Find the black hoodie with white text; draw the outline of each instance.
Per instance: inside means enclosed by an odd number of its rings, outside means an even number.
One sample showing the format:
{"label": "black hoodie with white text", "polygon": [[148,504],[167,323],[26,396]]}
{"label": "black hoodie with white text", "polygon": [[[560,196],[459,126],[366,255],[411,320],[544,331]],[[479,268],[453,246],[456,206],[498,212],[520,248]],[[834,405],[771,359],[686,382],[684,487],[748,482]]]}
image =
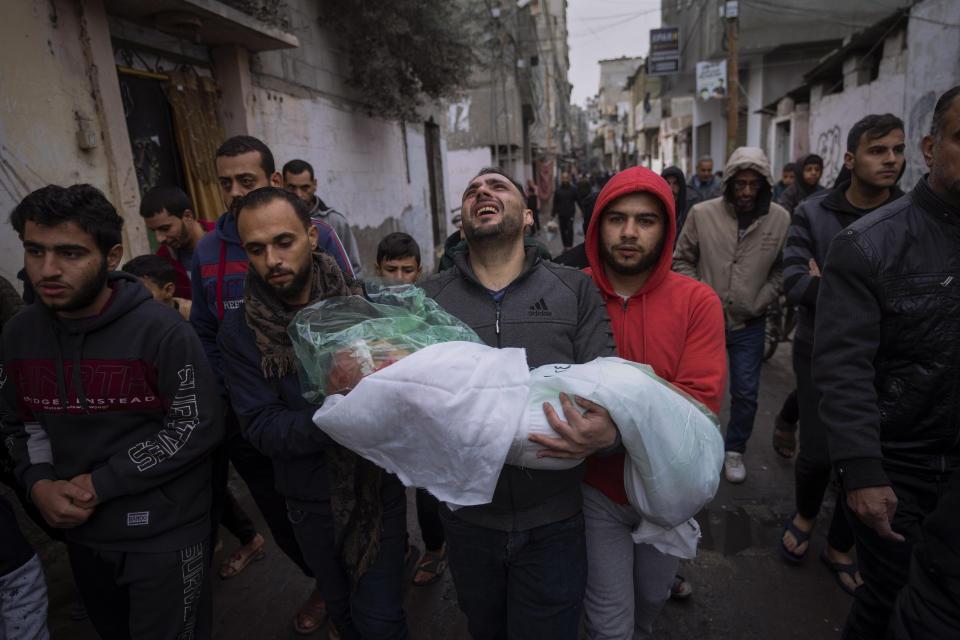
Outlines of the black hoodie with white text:
{"label": "black hoodie with white text", "polygon": [[112,271],[107,278],[112,296],[98,316],[79,319],[62,319],[37,302],[13,318],[4,329],[0,387],[4,404],[3,427],[5,442],[16,464],[17,477],[28,493],[39,479],[68,480],[89,472],[99,503],[86,523],[65,532],[68,540],[100,550],[165,552],[191,545],[209,536],[210,480],[209,454],[223,436],[222,409],[214,376],[195,331],[176,310],[153,300],[148,290],[132,275]]}

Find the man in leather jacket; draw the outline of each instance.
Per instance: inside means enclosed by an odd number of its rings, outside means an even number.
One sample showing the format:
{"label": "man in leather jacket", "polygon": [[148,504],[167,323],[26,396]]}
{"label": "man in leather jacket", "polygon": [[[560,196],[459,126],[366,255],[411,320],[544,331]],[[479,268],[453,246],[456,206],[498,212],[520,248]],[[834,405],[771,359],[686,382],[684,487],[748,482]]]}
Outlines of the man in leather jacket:
{"label": "man in leather jacket", "polygon": [[908,576],[912,546],[922,539],[921,526],[946,490],[952,473],[960,464],[960,384],[960,207],[960,86],[942,95],[935,108],[931,132],[922,142],[922,153],[931,173],[920,179],[910,194],[883,206],[846,227],[831,243],[822,277],[817,307],[813,361],[814,382],[822,395],[819,414],[827,429],[831,460],[841,481],[854,530],[864,585],[858,589],[844,631],[843,638],[883,638],[895,599]]}

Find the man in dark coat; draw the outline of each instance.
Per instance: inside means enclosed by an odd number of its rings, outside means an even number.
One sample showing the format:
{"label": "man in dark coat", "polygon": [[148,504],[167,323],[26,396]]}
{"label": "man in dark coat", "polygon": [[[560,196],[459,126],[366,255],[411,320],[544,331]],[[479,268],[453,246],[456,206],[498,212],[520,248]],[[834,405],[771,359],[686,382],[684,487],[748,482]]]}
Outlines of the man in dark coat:
{"label": "man in dark coat", "polygon": [[[921,528],[926,517],[935,510],[960,462],[960,416],[956,410],[960,397],[960,221],[960,85],[942,95],[934,109],[931,131],[920,145],[930,173],[920,179],[909,194],[853,222],[833,240],[827,255],[818,295],[813,358],[814,381],[822,397],[818,412],[826,427],[831,460],[844,490],[864,583],[858,590],[844,630],[844,639],[884,637],[897,594],[907,581],[913,545],[923,539]],[[957,637],[956,629],[924,637]]]}

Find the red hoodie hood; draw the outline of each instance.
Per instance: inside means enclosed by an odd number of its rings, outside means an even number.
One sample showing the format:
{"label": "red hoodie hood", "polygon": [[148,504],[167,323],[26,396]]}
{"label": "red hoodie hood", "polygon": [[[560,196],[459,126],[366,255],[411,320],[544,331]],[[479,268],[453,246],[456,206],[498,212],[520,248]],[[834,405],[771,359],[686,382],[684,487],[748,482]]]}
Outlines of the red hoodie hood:
{"label": "red hoodie hood", "polygon": [[607,278],[599,252],[599,227],[603,212],[608,205],[616,199],[624,195],[637,192],[647,192],[662,202],[667,215],[667,230],[662,252],[653,273],[644,285],[634,296],[641,295],[655,289],[664,279],[671,268],[673,256],[672,251],[676,234],[675,205],[672,191],[668,183],[654,172],[644,167],[633,167],[618,173],[610,179],[600,193],[595,204],[585,239],[585,249],[590,267],[588,271],[599,289],[607,296],[617,295]]}

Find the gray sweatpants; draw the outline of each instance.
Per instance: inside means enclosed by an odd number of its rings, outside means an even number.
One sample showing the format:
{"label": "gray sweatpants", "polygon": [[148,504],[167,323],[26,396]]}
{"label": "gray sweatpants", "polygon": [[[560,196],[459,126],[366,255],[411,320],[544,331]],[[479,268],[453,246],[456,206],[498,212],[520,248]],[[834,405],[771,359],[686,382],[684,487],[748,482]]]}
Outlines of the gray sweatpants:
{"label": "gray sweatpants", "polygon": [[0,640],[47,640],[49,636],[46,624],[48,603],[45,579],[41,562],[36,554],[20,567],[9,573],[0,577]]}
{"label": "gray sweatpants", "polygon": [[584,605],[587,636],[592,640],[636,640],[650,637],[653,623],[670,594],[670,590],[679,562],[678,558],[661,553],[651,545],[635,543],[630,535],[643,518],[629,505],[618,505],[592,486],[583,485],[583,511],[585,516],[588,573]]}

